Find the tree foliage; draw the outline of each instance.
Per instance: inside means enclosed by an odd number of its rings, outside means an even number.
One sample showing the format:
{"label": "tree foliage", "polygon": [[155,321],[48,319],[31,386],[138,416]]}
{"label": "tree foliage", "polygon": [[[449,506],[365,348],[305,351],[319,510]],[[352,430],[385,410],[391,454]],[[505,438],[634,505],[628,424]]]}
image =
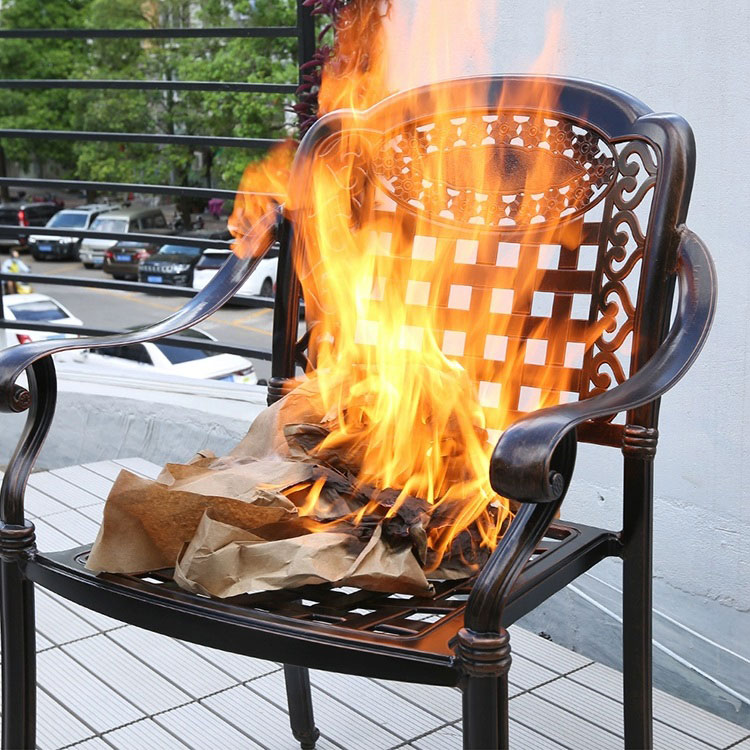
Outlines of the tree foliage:
{"label": "tree foliage", "polygon": [[[3,39],[0,43],[0,78],[71,78],[85,53],[85,40],[63,39]],[[69,105],[69,92],[63,89],[46,89],[26,91],[7,88],[0,97],[0,127],[18,129],[71,129],[73,120]],[[0,27],[10,29],[33,28],[75,28],[81,26],[89,0],[9,0],[0,4]],[[25,169],[34,164],[41,172],[46,164],[53,162],[67,172],[74,170],[75,158],[73,145],[70,141],[35,140],[8,138],[2,143],[7,158],[20,163]]]}
{"label": "tree foliage", "polygon": [[[284,83],[295,83],[297,78],[296,39],[231,38],[224,39],[198,40],[193,44],[193,54],[181,56],[177,70],[180,79],[190,80]],[[180,118],[190,133],[218,133],[229,136],[255,138],[289,136],[291,120],[289,114],[292,96],[279,94],[230,94],[222,92],[188,92],[179,101]],[[256,0],[252,4],[235,0],[213,0],[201,4],[200,16],[201,26],[225,26],[230,18],[234,26],[293,26],[296,22],[296,8],[294,0]],[[248,161],[258,156],[257,152],[235,149],[219,149],[216,153],[206,152],[203,159],[212,165],[212,172],[222,184],[236,185]]]}
{"label": "tree foliage", "polygon": [[[0,77],[226,81],[296,83],[296,39],[204,38],[186,39],[1,40],[0,45]],[[0,127],[261,137],[284,137],[292,132],[288,110],[293,96],[277,94],[88,89],[84,90],[11,91],[0,99]],[[26,167],[54,163],[56,172],[79,179],[150,182],[235,188],[245,165],[259,154],[249,149],[203,149],[201,166],[192,148],[128,143],[5,140],[7,157]],[[146,0],[3,0],[0,23],[3,28],[41,27],[50,28],[174,28],[202,26],[293,26],[297,20],[294,0]]]}

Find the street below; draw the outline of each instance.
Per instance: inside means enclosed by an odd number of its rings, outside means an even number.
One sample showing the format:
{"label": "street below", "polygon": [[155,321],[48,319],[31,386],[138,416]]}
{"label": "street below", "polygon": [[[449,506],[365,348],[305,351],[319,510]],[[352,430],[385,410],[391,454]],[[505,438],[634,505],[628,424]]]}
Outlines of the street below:
{"label": "street below", "polygon": [[[49,284],[34,284],[34,291],[54,298],[67,308],[87,326],[117,330],[155,322],[167,316],[186,304],[188,297],[158,296],[158,285],[150,294],[101,289],[90,289]],[[256,309],[231,305],[225,307],[200,324],[199,328],[215,337],[220,342],[235,346],[244,346],[249,348],[270,350],[273,314],[273,310],[268,308]],[[108,279],[112,277],[97,269],[85,269],[79,262],[63,261],[34,261],[29,255],[23,254],[23,259],[33,273],[54,276],[86,277]],[[270,362],[253,359],[258,378],[268,379],[270,375]]]}

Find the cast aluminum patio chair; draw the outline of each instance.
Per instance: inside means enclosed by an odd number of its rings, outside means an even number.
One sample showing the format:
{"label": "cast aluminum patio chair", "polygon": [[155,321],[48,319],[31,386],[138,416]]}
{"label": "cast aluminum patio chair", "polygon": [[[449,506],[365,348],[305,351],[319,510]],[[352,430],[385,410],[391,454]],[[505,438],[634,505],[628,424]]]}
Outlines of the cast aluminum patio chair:
{"label": "cast aluminum patio chair", "polygon": [[[447,205],[449,217],[427,227],[420,221],[420,236],[461,238],[467,216],[481,214],[484,222],[476,256],[471,309],[453,315],[458,330],[487,315],[503,315],[519,347],[530,334],[548,336],[544,364],[520,361],[512,387],[516,420],[501,436],[491,459],[491,481],[497,492],[522,504],[508,531],[476,580],[438,583],[435,598],[407,597],[318,586],[215,601],[179,590],[163,570],[145,576],[95,575],[83,568],[88,547],[48,555],[36,549],[33,524],[24,518],[24,488],[53,418],[56,396],[53,352],[157,339],[198,323],[231,299],[258,261],[233,257],[199,295],[163,322],[113,337],[33,342],[0,353],[1,407],[8,412],[29,411],[27,426],[2,482],[0,535],[2,595],[3,748],[35,746],[34,585],[40,585],[86,607],[163,634],[285,664],[292,731],[304,747],[313,747],[316,738],[307,668],[330,670],[372,677],[461,687],[463,697],[465,748],[508,747],[508,673],[511,662],[508,626],[608,555],[623,559],[623,618],[625,743],[628,748],[651,748],[651,599],[653,470],[660,396],[686,373],[706,338],[715,306],[715,271],[705,246],[684,226],[694,170],[694,144],[689,125],[677,115],[653,113],[637,100],[617,90],[582,81],[554,78],[536,80],[554,102],[542,135],[531,127],[540,89],[519,76],[442,83],[441,99],[459,103],[449,124],[467,145],[489,136],[502,170],[524,169],[519,150],[545,148],[566,161],[574,186],[562,191],[560,181],[539,196],[536,210],[546,234],[543,249],[526,235],[513,268],[496,264],[499,243],[512,243],[529,218],[519,197],[499,195],[479,206],[470,190],[466,202]],[[554,520],[573,474],[577,440],[621,449],[624,469],[623,522],[619,532]],[[420,209],[410,198],[414,188],[391,145],[425,130],[434,115],[427,107],[434,94],[421,90],[411,94],[410,119],[404,123],[401,95],[391,97],[357,119],[357,127],[386,123],[381,156],[366,178],[381,180],[393,199],[386,217],[407,233]],[[266,249],[278,232],[282,246],[275,320],[271,401],[283,394],[308,341],[297,342],[299,288],[289,253],[305,251],[294,240],[294,226],[305,217],[287,213],[273,230],[270,216],[256,227],[254,241]],[[304,138],[299,151],[310,158],[353,124],[351,113],[344,111],[323,116]],[[565,390],[560,404],[523,415],[523,388],[538,387],[547,368],[556,368]],[[576,362],[566,358],[607,314],[611,325]],[[492,288],[515,291],[510,309],[492,309]],[[424,200],[450,202],[449,193],[438,190]],[[679,285],[676,314],[670,319],[675,283]],[[482,350],[453,353],[457,358],[483,355]],[[15,383],[27,371],[28,390]],[[565,322],[554,335],[549,321]]]}

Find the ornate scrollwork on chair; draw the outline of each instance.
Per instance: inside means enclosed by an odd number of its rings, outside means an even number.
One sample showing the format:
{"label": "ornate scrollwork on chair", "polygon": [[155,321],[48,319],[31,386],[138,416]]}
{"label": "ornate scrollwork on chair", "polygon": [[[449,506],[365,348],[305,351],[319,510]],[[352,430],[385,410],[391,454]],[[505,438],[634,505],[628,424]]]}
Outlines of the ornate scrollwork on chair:
{"label": "ornate scrollwork on chair", "polygon": [[[516,229],[535,224],[546,225],[578,216],[603,198],[614,182],[616,154],[608,142],[595,130],[564,118],[508,112],[497,114],[479,112],[440,121],[420,120],[383,135],[373,167],[387,193],[397,202],[419,209],[434,218],[441,217],[457,223],[499,229]],[[478,187],[470,164],[482,161],[486,183]]]}

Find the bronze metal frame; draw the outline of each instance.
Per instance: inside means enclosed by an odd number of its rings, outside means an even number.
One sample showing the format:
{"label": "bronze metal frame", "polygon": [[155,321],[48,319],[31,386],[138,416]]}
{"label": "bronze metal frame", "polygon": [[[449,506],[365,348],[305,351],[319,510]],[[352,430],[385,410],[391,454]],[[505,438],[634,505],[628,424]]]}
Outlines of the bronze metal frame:
{"label": "bronze metal frame", "polygon": [[[0,578],[2,585],[3,748],[34,747],[34,583],[94,610],[161,633],[291,665],[286,668],[292,728],[303,747],[314,747],[315,736],[307,667],[399,680],[461,686],[464,697],[464,748],[508,747],[508,673],[511,659],[507,626],[606,556],[619,556],[624,560],[625,747],[652,748],[651,683],[651,589],[653,470],[660,396],[681,378],[699,353],[711,325],[716,301],[715,270],[704,244],[684,226],[694,169],[694,143],[688,124],[676,115],[654,115],[640,102],[617,90],[587,82],[553,78],[542,81],[554,91],[558,114],[589,124],[613,144],[639,142],[644,159],[651,148],[658,164],[648,228],[644,239],[638,298],[632,315],[633,343],[630,375],[608,391],[601,387],[580,400],[522,416],[502,434],[491,459],[491,480],[496,491],[523,504],[507,533],[475,581],[441,585],[434,601],[316,587],[216,601],[194,596],[175,587],[167,570],[149,576],[93,575],[82,566],[88,548],[47,555],[36,550],[33,524],[24,519],[23,498],[26,483],[50,426],[56,398],[54,352],[155,339],[175,333],[204,319],[230,298],[258,261],[232,259],[207,287],[179,311],[160,323],[124,335],[28,343],[0,353],[0,410],[29,413],[21,441],[9,463],[0,494]],[[552,523],[572,477],[577,439],[621,447],[624,457],[623,528],[618,532],[570,523]],[[276,227],[282,244],[274,322],[273,380],[269,389],[270,401],[284,393],[298,363],[304,363],[307,339],[297,342],[300,292],[293,265],[295,215],[286,215]],[[487,101],[528,110],[535,108],[521,77],[484,79]],[[321,141],[349,122],[347,113],[334,113],[321,119],[300,145],[300,154],[308,157]],[[257,245],[268,247],[273,238],[270,215],[258,227]],[[679,283],[678,310],[669,326],[674,283]],[[597,269],[602,280],[609,272],[601,250]],[[428,94],[417,92],[412,105],[416,113]],[[606,419],[625,411],[625,426]],[[463,91],[465,79],[441,85]],[[28,390],[15,382],[26,371]],[[377,106],[387,114],[393,98]],[[358,607],[371,611],[366,615],[353,613]]]}

